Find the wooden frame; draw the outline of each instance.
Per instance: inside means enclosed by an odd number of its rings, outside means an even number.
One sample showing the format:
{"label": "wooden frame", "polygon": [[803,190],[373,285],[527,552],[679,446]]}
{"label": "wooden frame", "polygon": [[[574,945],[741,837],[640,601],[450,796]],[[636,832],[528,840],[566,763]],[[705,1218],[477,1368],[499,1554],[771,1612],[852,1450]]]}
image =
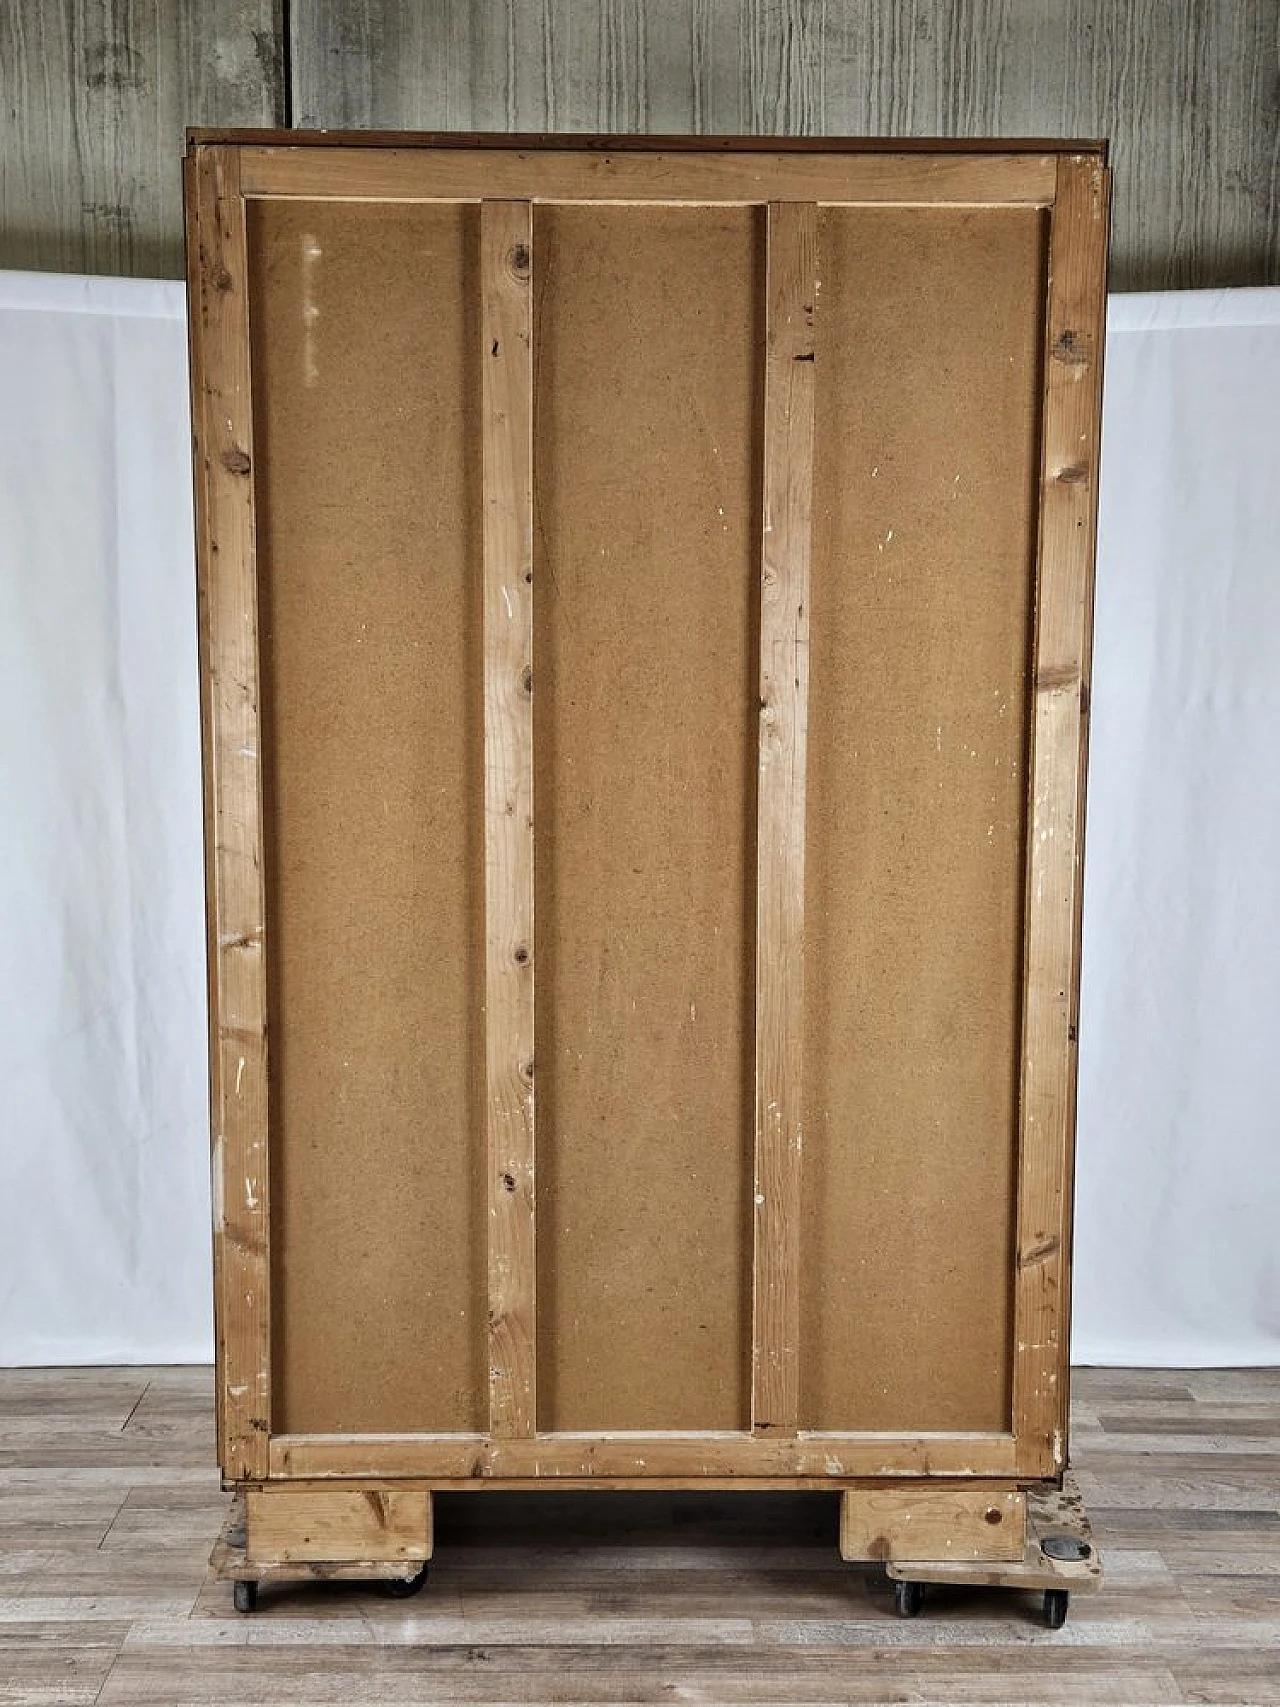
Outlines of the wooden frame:
{"label": "wooden frame", "polygon": [[[416,1481],[419,1485],[852,1485],[860,1479],[1003,1478],[1010,1485],[1060,1476],[1066,1460],[1067,1312],[1089,644],[1109,174],[1097,145],[744,143],[735,145],[613,139],[312,139],[194,133],[186,168],[210,917],[211,1094],[213,1111],[219,1442],[229,1483]],[[533,919],[534,307],[538,266],[533,209],[537,203],[758,205],[767,223],[761,534],[759,771],[756,821],[755,1173],[749,1429],[719,1432],[539,1431],[537,1369]],[[250,198],[479,202],[479,374],[482,376],[482,584],[484,613],[484,988],[489,1433],[291,1434],[272,1425],[267,1037],[268,920],[265,890],[246,205]],[[820,1433],[800,1426],[801,1011],[804,991],[805,797],[819,207],[1019,207],[1046,210],[1047,290],[1026,873],[1013,1380],[1007,1431]]]}
{"label": "wooden frame", "polygon": [[1026,1475],[1058,1475],[1067,1464],[1067,1358],[1083,846],[1083,826],[1105,297],[1105,245],[1097,239],[1107,230],[1109,176],[1102,162],[1086,156],[1062,159],[1051,222],[1041,477],[1041,521],[1037,589],[1020,1148],[1021,1174],[1018,1208],[1014,1411],[1020,1443],[1019,1468]]}

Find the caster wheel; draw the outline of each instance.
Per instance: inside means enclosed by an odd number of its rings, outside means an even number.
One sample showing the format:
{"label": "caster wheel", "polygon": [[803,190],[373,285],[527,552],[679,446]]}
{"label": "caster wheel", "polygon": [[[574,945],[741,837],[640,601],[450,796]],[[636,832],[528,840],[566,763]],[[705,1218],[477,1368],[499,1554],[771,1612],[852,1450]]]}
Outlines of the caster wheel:
{"label": "caster wheel", "polygon": [[924,1587],[923,1583],[894,1579],[894,1608],[897,1615],[903,1618],[912,1618],[918,1615],[922,1607],[924,1596]]}
{"label": "caster wheel", "polygon": [[392,1598],[400,1599],[412,1597],[421,1590],[427,1579],[429,1567],[425,1562],[419,1571],[413,1576],[407,1579],[401,1578],[387,1579],[383,1584],[386,1594]]}
{"label": "caster wheel", "polygon": [[258,1583],[252,1580],[236,1580],[233,1585],[233,1606],[238,1613],[249,1614],[255,1610],[258,1596]]}
{"label": "caster wheel", "polygon": [[1051,1589],[1044,1593],[1044,1616],[1047,1626],[1054,1630],[1060,1629],[1065,1623],[1068,1610],[1069,1590]]}

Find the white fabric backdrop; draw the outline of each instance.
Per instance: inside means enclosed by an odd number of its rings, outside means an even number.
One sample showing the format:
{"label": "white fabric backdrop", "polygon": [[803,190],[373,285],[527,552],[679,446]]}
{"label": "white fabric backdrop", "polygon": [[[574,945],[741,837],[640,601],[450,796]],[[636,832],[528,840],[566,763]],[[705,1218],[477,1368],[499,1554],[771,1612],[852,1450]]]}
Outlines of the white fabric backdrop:
{"label": "white fabric backdrop", "polygon": [[1079,1361],[1183,1365],[1280,1363],[1280,587],[1280,290],[1135,295],[1111,299],[1107,360],[1085,888],[1074,1354]]}
{"label": "white fabric backdrop", "polygon": [[[0,274],[0,1129],[0,1363],[202,1360],[211,1355],[198,733],[183,303],[180,285]],[[1274,744],[1280,721],[1280,291],[1126,297],[1112,301],[1097,616],[1081,1060],[1075,1349],[1078,1361],[1167,1364],[1280,1362],[1280,768]]]}
{"label": "white fabric backdrop", "polygon": [[0,1363],[203,1360],[211,1356],[198,711],[183,290],[175,283],[0,274],[0,1059]]}

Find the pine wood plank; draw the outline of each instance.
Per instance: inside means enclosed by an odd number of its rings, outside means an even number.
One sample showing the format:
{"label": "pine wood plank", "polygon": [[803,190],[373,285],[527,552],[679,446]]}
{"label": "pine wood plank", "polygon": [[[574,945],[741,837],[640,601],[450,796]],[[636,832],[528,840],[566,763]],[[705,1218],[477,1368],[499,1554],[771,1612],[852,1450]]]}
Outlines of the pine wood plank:
{"label": "pine wood plank", "polygon": [[328,1490],[324,1492],[252,1488],[245,1495],[246,1537],[245,1551],[247,1564],[265,1566],[304,1563],[351,1563],[372,1565],[385,1561],[428,1560],[432,1552],[432,1506],[430,1493],[416,1490],[372,1491]]}
{"label": "pine wood plank", "polygon": [[533,741],[532,372],[531,338],[532,214],[529,202],[484,202],[481,208],[484,613],[485,691],[486,1045],[489,1236],[490,1429],[495,1438],[530,1437],[536,1426]]}
{"label": "pine wood plank", "polygon": [[840,1552],[845,1560],[939,1561],[1014,1560],[1023,1557],[1026,1538],[1026,1495],[1015,1490],[903,1489],[899,1488],[846,1490],[841,1497]]}
{"label": "pine wood plank", "polygon": [[756,1433],[795,1431],[799,1412],[800,1178],[802,1147],[802,1075],[806,743],[815,373],[814,324],[817,299],[817,209],[813,203],[770,203],[767,229],[765,362],[757,855],[755,1202],[752,1422]]}
{"label": "pine wood plank", "polygon": [[526,196],[536,179],[536,200],[636,203],[763,203],[774,200],[910,205],[1048,205],[1054,195],[1056,156],[994,153],[985,156],[863,153],[650,153],[499,149],[477,151],[443,148],[352,148],[300,149],[268,145],[244,148],[241,179],[246,195],[383,200],[476,200]]}
{"label": "pine wood plank", "polygon": [[648,1482],[700,1483],[704,1478],[744,1478],[790,1486],[795,1477],[815,1477],[832,1486],[841,1478],[929,1475],[1006,1477],[1014,1473],[1015,1443],[1011,1435],[833,1436],[829,1435],[781,1437],[732,1434],[690,1435],[541,1436],[534,1440],[488,1440],[483,1437],[277,1435],[271,1440],[269,1474],[281,1478],[372,1477],[417,1478],[448,1483],[576,1478],[591,1482],[619,1478]]}
{"label": "pine wood plank", "polygon": [[194,400],[197,525],[201,540],[199,584],[210,949],[210,1041],[213,1136],[212,1166],[221,1460],[227,1476],[238,1478],[264,1474],[269,1413],[269,1329],[266,975],[252,425],[249,365],[245,222],[234,150],[203,150],[193,163],[189,180],[189,240],[194,294],[192,371],[201,390]]}
{"label": "pine wood plank", "polygon": [[1066,1462],[1071,1190],[1074,1142],[1084,801],[1093,584],[1109,175],[1096,157],[1077,156],[1060,161],[1058,195],[1051,217],[1045,373],[1027,884],[1013,1408],[1023,1474],[1054,1475]]}

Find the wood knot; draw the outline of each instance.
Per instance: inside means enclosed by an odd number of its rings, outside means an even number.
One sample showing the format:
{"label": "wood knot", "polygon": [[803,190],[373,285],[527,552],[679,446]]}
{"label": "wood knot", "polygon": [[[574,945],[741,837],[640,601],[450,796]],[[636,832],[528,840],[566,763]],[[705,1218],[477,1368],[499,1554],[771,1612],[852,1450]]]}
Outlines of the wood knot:
{"label": "wood knot", "polygon": [[1077,333],[1072,329],[1065,329],[1053,344],[1051,353],[1054,359],[1067,365],[1076,366],[1087,364],[1089,358],[1087,352],[1080,344]]}
{"label": "wood knot", "polygon": [[524,966],[529,962],[530,956],[530,952],[526,944],[518,944],[514,951],[514,959],[517,965]]}
{"label": "wood knot", "polygon": [[216,289],[221,292],[229,292],[233,286],[232,276],[225,266],[221,266],[216,273],[214,281]]}
{"label": "wood knot", "polygon": [[518,244],[511,252],[511,265],[517,275],[524,275],[528,273],[530,265],[530,255],[528,247],[523,244]]}
{"label": "wood knot", "polygon": [[229,472],[236,475],[247,475],[251,468],[251,459],[245,451],[239,447],[234,447],[223,452],[220,458],[222,466]]}
{"label": "wood knot", "polygon": [[1061,484],[1076,485],[1087,483],[1089,476],[1088,465],[1082,462],[1078,462],[1066,466],[1059,470],[1055,477],[1056,481]]}
{"label": "wood knot", "polygon": [[502,1175],[502,1183],[504,1190],[510,1193],[514,1193],[516,1189],[516,1182],[514,1177],[511,1173],[507,1172]]}
{"label": "wood knot", "polygon": [[1003,1513],[998,1506],[992,1506],[986,1509],[984,1516],[987,1523],[994,1526],[1003,1523]]}
{"label": "wood knot", "polygon": [[1019,1254],[1017,1267],[1021,1270],[1049,1263],[1059,1253],[1061,1242],[1057,1235],[1042,1237],[1025,1251]]}
{"label": "wood knot", "polygon": [[527,665],[522,669],[521,676],[521,685],[525,693],[532,694],[533,678],[532,666]]}

